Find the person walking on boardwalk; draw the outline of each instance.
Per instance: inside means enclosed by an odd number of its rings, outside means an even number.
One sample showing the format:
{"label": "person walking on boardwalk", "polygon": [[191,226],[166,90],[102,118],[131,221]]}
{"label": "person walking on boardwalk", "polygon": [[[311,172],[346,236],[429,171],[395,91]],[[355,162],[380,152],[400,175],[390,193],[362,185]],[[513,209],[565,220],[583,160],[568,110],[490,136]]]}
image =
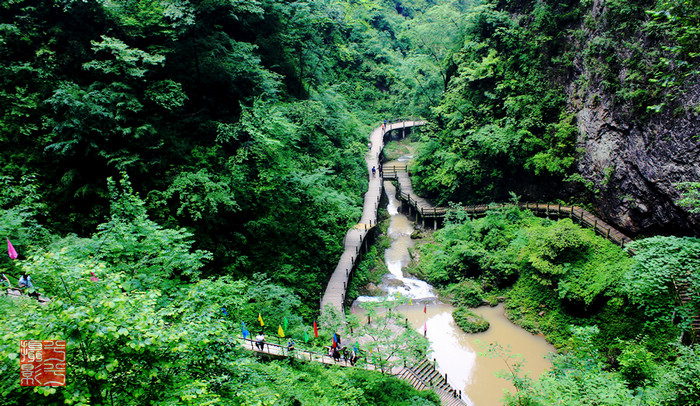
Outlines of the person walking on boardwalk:
{"label": "person walking on boardwalk", "polygon": [[29,274],[25,272],[20,278],[18,282],[18,286],[19,288],[23,288],[34,289],[34,287],[31,281],[31,278]]}
{"label": "person walking on boardwalk", "polygon": [[332,356],[334,360],[336,363],[340,361],[340,357],[341,357],[340,353],[337,347],[333,348]]}
{"label": "person walking on boardwalk", "polygon": [[373,177],[376,173],[376,168],[374,165],[371,170]]}
{"label": "person walking on boardwalk", "polygon": [[265,337],[262,331],[256,336],[256,345],[259,350],[262,351],[264,350],[265,341]]}

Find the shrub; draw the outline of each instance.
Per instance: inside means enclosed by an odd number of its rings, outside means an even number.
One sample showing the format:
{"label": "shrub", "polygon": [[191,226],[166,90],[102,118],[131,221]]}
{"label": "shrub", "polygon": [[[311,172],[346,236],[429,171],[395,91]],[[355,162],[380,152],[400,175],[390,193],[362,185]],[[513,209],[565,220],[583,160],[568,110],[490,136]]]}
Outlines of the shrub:
{"label": "shrub", "polygon": [[455,285],[453,285],[447,290],[454,295],[453,302],[454,305],[460,307],[477,307],[483,304],[484,300],[483,295],[484,293],[480,283],[476,280],[471,279],[467,279]]}
{"label": "shrub", "polygon": [[458,307],[452,314],[455,321],[460,328],[467,333],[476,333],[486,331],[490,326],[489,322],[480,316],[477,315],[465,307]]}

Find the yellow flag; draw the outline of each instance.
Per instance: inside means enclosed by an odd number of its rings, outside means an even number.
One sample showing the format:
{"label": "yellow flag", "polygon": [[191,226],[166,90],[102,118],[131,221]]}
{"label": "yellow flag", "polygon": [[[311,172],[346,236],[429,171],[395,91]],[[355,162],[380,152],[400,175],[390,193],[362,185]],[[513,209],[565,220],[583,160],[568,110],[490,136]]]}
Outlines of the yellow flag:
{"label": "yellow flag", "polygon": [[412,298],[409,298],[409,305],[412,306]]}
{"label": "yellow flag", "polygon": [[258,319],[260,323],[261,327],[265,326],[264,325],[264,323],[260,313],[259,314]]}
{"label": "yellow flag", "polygon": [[281,325],[279,325],[278,330],[278,335],[283,338],[285,337],[285,335]]}

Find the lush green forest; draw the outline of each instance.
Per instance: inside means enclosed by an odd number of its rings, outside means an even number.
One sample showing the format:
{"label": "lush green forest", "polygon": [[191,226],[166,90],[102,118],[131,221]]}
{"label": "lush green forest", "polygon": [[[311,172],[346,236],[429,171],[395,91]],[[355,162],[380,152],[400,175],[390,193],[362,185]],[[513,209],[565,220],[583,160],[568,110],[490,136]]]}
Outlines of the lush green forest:
{"label": "lush green forest", "polygon": [[[271,405],[275,404],[438,405],[437,397],[377,373],[280,361],[263,362],[230,343],[245,322],[252,329],[260,316],[272,335],[281,324],[299,341],[318,314],[318,298],[342,250],[343,235],[358,219],[367,178],[363,157],[368,131],[382,120],[417,115],[431,120],[414,173],[417,188],[440,203],[500,200],[528,184],[540,195],[575,200],[584,184],[574,171],[576,127],[561,90],[573,67],[577,41],[593,27],[591,1],[341,0],[9,0],[0,5],[0,229],[20,255],[0,262],[13,287],[25,271],[49,302],[1,297],[0,404],[153,405],[198,404]],[[526,328],[544,333],[565,352],[555,360],[555,370],[539,382],[524,380],[514,404],[542,404],[574,387],[580,400],[613,394],[639,400],[638,404],[686,405],[698,401],[697,356],[693,347],[668,344],[687,331],[691,307],[667,298],[669,279],[697,272],[698,240],[662,237],[637,242],[635,259],[573,225],[531,218],[526,212],[494,213],[479,223],[456,218],[439,234],[421,272],[434,283],[452,287],[465,302],[507,290],[509,313]],[[608,1],[608,25],[596,27],[599,39],[585,44],[585,66],[598,72],[589,85],[605,84],[623,113],[640,120],[657,113],[685,109],[674,100],[684,78],[697,74],[698,8],[696,0]],[[67,339],[69,383],[65,388],[21,388],[18,375],[18,341],[28,339]],[[698,209],[697,183],[684,183],[684,205]],[[328,343],[331,326],[323,326],[316,348]],[[382,262],[375,247],[366,261]],[[630,74],[622,81],[613,73],[621,69]],[[647,44],[634,40],[644,31]]]}
{"label": "lush green forest", "polygon": [[[320,0],[296,1],[261,0],[131,1],[14,0],[0,4],[0,120],[1,158],[0,227],[19,253],[17,260],[2,259],[3,270],[15,287],[21,273],[30,272],[38,291],[53,300],[43,307],[34,301],[3,299],[1,404],[301,404],[327,402],[335,404],[435,404],[432,395],[420,395],[407,385],[362,371],[342,371],[283,363],[261,363],[224,343],[240,333],[241,321],[253,326],[259,313],[273,331],[285,319],[297,340],[318,314],[318,298],[342,248],[342,236],[359,216],[367,178],[363,158],[368,130],[382,119],[408,115],[426,115],[446,84],[439,61],[459,32],[428,38],[419,34],[460,13],[461,2],[437,5],[430,1],[381,2]],[[19,389],[16,353],[19,339],[67,339],[70,355],[67,388]],[[387,400],[387,385],[394,389]]]}

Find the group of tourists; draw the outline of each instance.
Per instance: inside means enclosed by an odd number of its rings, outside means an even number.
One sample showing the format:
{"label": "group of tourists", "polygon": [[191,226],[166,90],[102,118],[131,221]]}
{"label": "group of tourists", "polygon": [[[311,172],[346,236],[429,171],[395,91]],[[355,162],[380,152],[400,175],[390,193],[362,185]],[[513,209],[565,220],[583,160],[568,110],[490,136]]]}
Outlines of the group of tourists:
{"label": "group of tourists", "polygon": [[[335,333],[333,339],[333,344],[330,346],[326,346],[329,356],[336,362],[340,362],[341,358],[346,364],[349,363],[354,367],[359,358],[357,346],[356,346],[350,350],[345,346],[340,347],[340,337]],[[261,331],[254,339],[256,348],[260,351],[264,351],[266,342],[264,333]],[[286,347],[289,354],[296,349],[294,340],[290,337]]]}
{"label": "group of tourists", "polygon": [[[31,277],[28,272],[24,272],[20,277],[18,281],[18,288],[23,289],[27,288],[30,289],[35,289],[31,281]],[[2,279],[4,280],[4,284],[6,284],[8,288],[12,287],[11,283],[6,274],[2,271]]]}
{"label": "group of tourists", "polygon": [[349,350],[346,346],[340,347],[336,345],[335,347],[331,346],[326,347],[328,350],[328,355],[333,358],[335,362],[340,362],[342,356],[344,363],[350,363],[353,367],[359,358],[356,349]]}

